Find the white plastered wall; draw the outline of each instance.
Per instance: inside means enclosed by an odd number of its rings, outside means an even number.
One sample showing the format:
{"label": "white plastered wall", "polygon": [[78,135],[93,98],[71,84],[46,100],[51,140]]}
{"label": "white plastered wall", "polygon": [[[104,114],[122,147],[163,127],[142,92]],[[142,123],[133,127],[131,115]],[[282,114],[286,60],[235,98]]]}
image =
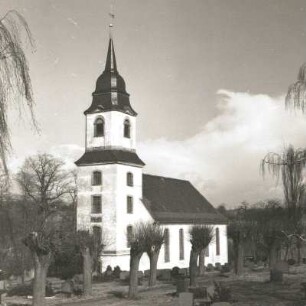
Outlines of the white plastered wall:
{"label": "white plastered wall", "polygon": [[[100,148],[118,149],[122,148],[130,150],[135,150],[136,146],[136,117],[128,115],[118,111],[111,111],[107,112],[103,112],[91,114],[86,115],[86,149],[91,150],[91,149]],[[104,137],[94,137],[94,123],[97,118],[103,118],[104,122]],[[125,138],[123,132],[124,134],[124,122],[127,118],[130,122],[130,138]]]}

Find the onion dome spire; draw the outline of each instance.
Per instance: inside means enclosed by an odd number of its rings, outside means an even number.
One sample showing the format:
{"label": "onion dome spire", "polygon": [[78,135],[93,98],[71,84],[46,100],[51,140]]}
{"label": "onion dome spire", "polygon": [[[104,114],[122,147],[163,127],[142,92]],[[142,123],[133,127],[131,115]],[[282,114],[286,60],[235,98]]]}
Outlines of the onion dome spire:
{"label": "onion dome spire", "polygon": [[104,112],[113,110],[123,112],[135,116],[137,115],[130,104],[129,95],[126,90],[125,80],[121,77],[117,69],[117,65],[112,34],[111,32],[112,24],[110,24],[110,35],[108,49],[105,66],[103,73],[99,76],[96,82],[96,86],[95,90],[92,94],[93,98],[91,106],[84,112],[86,114],[100,112]]}

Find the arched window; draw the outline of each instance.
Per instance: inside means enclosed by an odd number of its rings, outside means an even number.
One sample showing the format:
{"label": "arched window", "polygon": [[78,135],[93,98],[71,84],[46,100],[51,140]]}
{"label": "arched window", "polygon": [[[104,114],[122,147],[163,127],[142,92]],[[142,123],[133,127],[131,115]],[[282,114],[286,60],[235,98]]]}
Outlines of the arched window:
{"label": "arched window", "polygon": [[179,258],[180,260],[184,260],[184,233],[183,229],[180,229],[179,232]]}
{"label": "arched window", "polygon": [[124,137],[126,138],[130,138],[130,131],[131,127],[130,122],[127,118],[124,122]]}
{"label": "arched window", "polygon": [[94,171],[92,175],[92,184],[93,186],[97,186],[102,185],[102,172],[100,171]]}
{"label": "arched window", "polygon": [[216,255],[220,255],[220,239],[219,228],[216,228]]}
{"label": "arched window", "polygon": [[133,228],[130,224],[128,227],[127,225],[127,246],[128,248],[131,247],[131,243],[133,235]]}
{"label": "arched window", "polygon": [[127,175],[127,186],[133,186],[133,174],[130,172],[128,172]]}
{"label": "arched window", "polygon": [[97,195],[93,195],[95,196],[92,196],[92,208],[91,213],[95,214],[99,214],[102,213],[102,200],[101,196]]}
{"label": "arched window", "polygon": [[164,260],[165,262],[169,262],[170,260],[170,242],[169,229],[165,229],[164,234]]}
{"label": "arched window", "polygon": [[104,135],[104,122],[103,118],[100,117],[96,119],[94,125],[94,137],[103,137]]}
{"label": "arched window", "polygon": [[133,212],[133,197],[129,196],[127,196],[127,212],[128,214],[132,214]]}

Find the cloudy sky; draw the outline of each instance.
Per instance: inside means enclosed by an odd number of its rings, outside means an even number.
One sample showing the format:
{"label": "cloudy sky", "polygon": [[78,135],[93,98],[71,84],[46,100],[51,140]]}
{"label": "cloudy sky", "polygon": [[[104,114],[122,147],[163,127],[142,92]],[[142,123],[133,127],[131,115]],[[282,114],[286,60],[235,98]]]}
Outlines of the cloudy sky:
{"label": "cloudy sky", "polygon": [[[302,0],[129,0],[115,0],[115,21],[114,40],[119,72],[125,79],[133,107],[138,113],[138,154],[147,163],[144,172],[191,180],[208,199],[216,206],[222,203],[233,207],[245,200],[252,203],[259,200],[282,196],[280,187],[268,177],[264,181],[259,172],[260,159],[269,151],[281,152],[286,144],[306,147],[306,115],[285,111],[284,98],[289,84],[296,80],[298,69],[306,59],[306,2]],[[84,142],[84,110],[90,105],[96,79],[103,70],[107,49],[110,0],[12,0],[0,2],[0,12],[3,16],[8,9],[17,9],[27,19],[36,42],[36,52],[27,51],[36,103],[36,113],[41,129],[40,135],[35,134],[29,125],[18,120],[13,109],[10,122],[14,149],[10,164],[12,169],[17,169],[26,155],[45,151],[63,157],[70,164],[82,154]]]}

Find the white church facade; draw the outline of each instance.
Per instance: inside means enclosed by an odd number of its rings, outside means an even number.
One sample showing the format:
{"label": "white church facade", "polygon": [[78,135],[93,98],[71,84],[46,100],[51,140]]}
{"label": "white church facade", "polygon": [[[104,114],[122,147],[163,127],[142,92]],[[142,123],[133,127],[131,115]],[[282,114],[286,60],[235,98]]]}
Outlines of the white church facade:
{"label": "white church facade", "polygon": [[[189,240],[189,227],[194,224],[208,224],[214,226],[215,238],[206,252],[205,264],[227,263],[228,257],[226,220],[213,207],[188,181],[145,174],[143,172],[145,164],[138,156],[136,152],[136,113],[130,104],[129,95],[126,90],[125,82],[118,72],[112,37],[110,38],[105,68],[97,80],[91,106],[84,113],[86,118],[85,147],[85,154],[75,163],[78,167],[78,188],[77,225],[78,229],[91,229],[106,240],[106,245],[101,255],[102,271],[109,265],[113,268],[118,265],[122,270],[129,270],[129,236],[135,224],[140,221],[156,222],[163,226],[165,233],[165,243],[161,250],[158,262],[158,269],[170,269],[175,266],[182,267],[189,267],[189,257],[191,246]],[[144,254],[140,263],[140,270],[150,269],[148,257]]]}

